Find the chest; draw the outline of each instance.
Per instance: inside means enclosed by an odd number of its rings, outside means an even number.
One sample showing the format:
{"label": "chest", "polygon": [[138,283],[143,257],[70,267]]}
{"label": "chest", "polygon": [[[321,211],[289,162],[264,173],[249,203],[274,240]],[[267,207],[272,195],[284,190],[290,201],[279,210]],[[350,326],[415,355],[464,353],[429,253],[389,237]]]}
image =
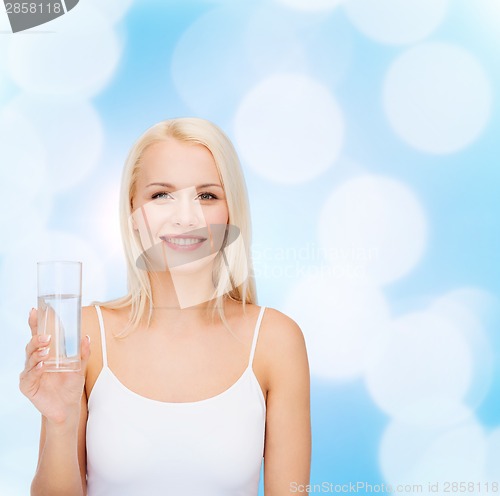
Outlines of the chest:
{"label": "chest", "polygon": [[246,335],[239,340],[231,335],[224,336],[223,333],[208,332],[204,335],[191,333],[174,336],[167,336],[153,333],[134,336],[127,340],[108,340],[108,366],[126,387],[149,398],[170,402],[184,402],[195,401],[211,397],[225,390],[237,381],[247,367],[251,344]]}
{"label": "chest", "polygon": [[[165,333],[160,329],[146,331],[140,329],[124,338],[116,338],[113,325],[110,321],[105,331],[105,349],[101,346],[92,353],[87,376],[87,394],[90,395],[104,362],[123,385],[132,391],[147,398],[167,402],[185,402],[196,401],[212,397],[224,391],[237,381],[248,367],[254,333],[252,326],[244,325],[230,331],[225,328],[207,328],[202,331],[183,329],[178,332]],[[97,344],[101,344],[101,336],[97,336]]]}

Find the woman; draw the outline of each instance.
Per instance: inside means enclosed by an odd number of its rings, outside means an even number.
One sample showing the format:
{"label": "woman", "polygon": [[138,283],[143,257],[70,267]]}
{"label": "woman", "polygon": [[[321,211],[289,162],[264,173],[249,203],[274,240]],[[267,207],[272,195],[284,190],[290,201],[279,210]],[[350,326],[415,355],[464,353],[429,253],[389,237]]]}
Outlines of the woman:
{"label": "woman", "polygon": [[45,373],[43,361],[51,344],[37,334],[37,311],[32,310],[28,319],[33,336],[26,349],[26,366],[20,377],[20,389],[42,414],[39,460],[32,486],[32,495],[147,496],[163,495],[230,496],[257,496],[262,457],[264,461],[264,488],[266,496],[282,496],[290,493],[292,487],[308,483],[310,467],[309,371],[302,332],[292,320],[276,310],[257,306],[249,254],[250,226],[246,190],[239,162],[231,142],[218,127],[205,120],[184,118],[162,122],[147,130],[130,151],[123,175],[120,205],[122,235],[127,261],[129,292],[124,298],[82,309],[82,329],[89,335],[81,341],[81,372]]}

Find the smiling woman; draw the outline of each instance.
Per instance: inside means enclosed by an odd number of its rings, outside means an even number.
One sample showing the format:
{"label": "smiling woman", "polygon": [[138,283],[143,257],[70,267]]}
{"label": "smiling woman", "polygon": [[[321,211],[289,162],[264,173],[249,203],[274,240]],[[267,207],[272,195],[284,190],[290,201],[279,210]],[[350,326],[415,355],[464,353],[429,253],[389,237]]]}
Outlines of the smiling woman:
{"label": "smiling woman", "polygon": [[[242,303],[256,303],[255,284],[251,275],[249,206],[245,183],[236,152],[226,135],[213,124],[203,120],[190,118],[168,121],[157,124],[144,133],[131,150],[124,170],[121,200],[121,226],[128,266],[130,291],[126,298],[109,304],[113,307],[132,304],[131,327],[136,326],[143,315],[147,305],[152,306],[150,272],[155,274],[154,281],[162,280],[158,285],[165,288],[165,276],[174,289],[167,292],[177,297],[176,303],[185,308],[205,301],[212,310],[218,309],[219,316],[224,321],[224,307],[219,299],[224,295]],[[188,232],[211,239],[191,252],[184,250],[174,250],[174,243],[163,239]],[[238,242],[222,247],[227,231],[226,227],[229,223],[241,233]],[[182,278],[181,274],[201,266],[205,266],[204,277],[197,273],[196,280]],[[214,260],[209,268],[204,263],[209,256]],[[175,271],[166,271],[167,267],[176,267]],[[144,264],[150,271],[143,271]]]}
{"label": "smiling woman", "polygon": [[32,487],[32,494],[107,496],[182,495],[191,496],[257,496],[263,458],[265,496],[289,494],[291,483],[306,485],[309,480],[311,442],[309,404],[309,370],[303,335],[297,324],[279,311],[257,306],[250,256],[250,222],[246,187],[235,149],[220,128],[203,119],[175,119],[157,124],[145,132],[131,150],[124,169],[121,196],[121,226],[128,271],[128,294],[115,300],[82,308],[82,327],[90,336],[82,342],[82,371],[69,374],[44,374],[43,352],[50,346],[36,335],[36,312],[29,314],[33,337],[27,348],[27,363],[20,380],[21,389],[42,414],[39,463]]}
{"label": "smiling woman", "polygon": [[[141,158],[139,172],[132,190],[132,224],[135,234],[139,236],[141,247],[146,250],[141,256],[144,266],[156,274],[152,283],[165,288],[170,284],[169,293],[177,298],[179,305],[184,308],[212,300],[215,290],[212,275],[216,257],[220,252],[222,240],[214,244],[211,226],[226,226],[229,218],[227,203],[214,160],[208,148],[202,145],[183,142],[172,139],[150,145]],[[168,182],[168,177],[176,177],[176,186]],[[191,277],[180,277],[189,273]]]}

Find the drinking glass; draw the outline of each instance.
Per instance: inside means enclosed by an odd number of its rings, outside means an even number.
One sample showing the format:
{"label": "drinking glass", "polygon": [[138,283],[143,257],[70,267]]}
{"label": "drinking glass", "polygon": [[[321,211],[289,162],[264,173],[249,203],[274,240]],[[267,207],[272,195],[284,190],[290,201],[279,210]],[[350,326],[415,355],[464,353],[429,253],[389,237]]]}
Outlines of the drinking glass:
{"label": "drinking glass", "polygon": [[51,372],[78,371],[81,367],[80,352],[81,318],[81,295],[82,263],[75,261],[47,261],[37,263],[38,287],[38,334],[51,334],[51,339],[49,343],[49,353],[44,361],[46,371]]}

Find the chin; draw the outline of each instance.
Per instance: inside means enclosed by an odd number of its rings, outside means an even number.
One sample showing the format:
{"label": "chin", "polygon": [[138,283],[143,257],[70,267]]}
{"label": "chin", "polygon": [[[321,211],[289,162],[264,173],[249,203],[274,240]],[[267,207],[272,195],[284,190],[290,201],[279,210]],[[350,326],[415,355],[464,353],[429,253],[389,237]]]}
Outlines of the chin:
{"label": "chin", "polygon": [[203,258],[181,264],[171,267],[167,269],[173,276],[178,275],[187,275],[191,274],[194,275],[205,271],[209,268],[212,269],[214,261],[218,253],[215,253]]}

